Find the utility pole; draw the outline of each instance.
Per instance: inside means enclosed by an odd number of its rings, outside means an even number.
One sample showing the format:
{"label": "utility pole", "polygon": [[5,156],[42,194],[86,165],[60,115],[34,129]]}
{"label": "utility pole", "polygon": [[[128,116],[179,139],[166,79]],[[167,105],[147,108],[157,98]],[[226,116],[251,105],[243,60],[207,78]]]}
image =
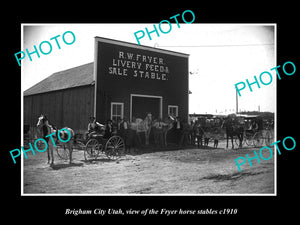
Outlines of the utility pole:
{"label": "utility pole", "polygon": [[238,114],[238,96],[237,89],[235,87],[236,95],[236,114]]}

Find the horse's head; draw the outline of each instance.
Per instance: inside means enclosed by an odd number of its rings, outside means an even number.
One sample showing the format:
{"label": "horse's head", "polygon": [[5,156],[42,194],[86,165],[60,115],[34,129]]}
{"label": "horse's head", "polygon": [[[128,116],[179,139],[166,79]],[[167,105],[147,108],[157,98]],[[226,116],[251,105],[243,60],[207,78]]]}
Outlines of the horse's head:
{"label": "horse's head", "polygon": [[45,125],[49,127],[50,127],[52,132],[56,132],[57,128],[54,126],[50,125],[48,119],[46,118],[48,117],[42,114],[41,115],[38,119],[37,126],[39,128],[43,128],[41,127]]}
{"label": "horse's head", "polygon": [[68,139],[69,138],[69,134],[71,134],[72,137],[72,135],[69,129],[70,128],[65,127],[66,128],[62,128],[64,129],[60,131],[58,135],[57,130],[58,129],[55,130],[56,134],[56,136],[59,135],[60,139],[64,140],[64,141]]}
{"label": "horse's head", "polygon": [[43,118],[45,118],[43,114],[42,113],[38,119],[37,126],[38,127],[42,127],[40,126],[44,125],[44,123],[45,119]]}
{"label": "horse's head", "polygon": [[172,121],[173,123],[175,120],[175,119],[170,113],[168,116],[168,119]]}

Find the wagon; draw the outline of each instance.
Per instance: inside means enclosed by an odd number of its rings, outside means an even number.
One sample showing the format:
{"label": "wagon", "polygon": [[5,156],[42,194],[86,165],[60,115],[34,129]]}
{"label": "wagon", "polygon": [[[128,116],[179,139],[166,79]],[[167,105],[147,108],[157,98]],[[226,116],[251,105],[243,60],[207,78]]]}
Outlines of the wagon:
{"label": "wagon", "polygon": [[[86,161],[89,160],[96,160],[99,155],[101,154],[105,154],[107,158],[112,159],[110,160],[115,160],[121,157],[125,150],[125,146],[124,141],[120,136],[114,135],[107,139],[103,137],[103,134],[99,134],[95,133],[95,134],[90,135],[89,139],[85,140],[77,140],[77,147],[83,150],[84,154],[84,158]],[[57,154],[60,158],[65,160],[69,159],[69,152],[68,148],[64,145],[57,145],[56,148]]]}
{"label": "wagon", "polygon": [[98,154],[103,153],[110,159],[115,160],[119,158],[123,153],[124,155],[125,147],[124,141],[120,136],[114,135],[112,136],[108,139],[103,138],[103,134],[93,134],[88,140],[86,143],[85,147],[84,156],[85,160],[91,159],[95,159],[100,155]]}
{"label": "wagon", "polygon": [[[247,146],[260,147],[264,146],[269,146],[274,140],[274,129],[273,124],[269,122],[258,116],[248,116],[243,118],[244,119],[244,128],[243,144],[246,144]],[[255,121],[256,120],[259,124],[257,128],[255,129],[246,129],[249,128],[245,122],[248,121],[248,124],[252,122],[253,120]],[[235,141],[237,146],[238,144],[239,146],[239,141],[237,137]]]}
{"label": "wagon", "polygon": [[[274,140],[274,135],[272,131],[267,129],[263,130],[257,131],[251,131],[245,130],[243,135],[243,145],[249,146],[260,147],[265,146],[263,145],[269,146]],[[237,138],[235,138],[235,142],[238,147],[239,145],[239,139]]]}

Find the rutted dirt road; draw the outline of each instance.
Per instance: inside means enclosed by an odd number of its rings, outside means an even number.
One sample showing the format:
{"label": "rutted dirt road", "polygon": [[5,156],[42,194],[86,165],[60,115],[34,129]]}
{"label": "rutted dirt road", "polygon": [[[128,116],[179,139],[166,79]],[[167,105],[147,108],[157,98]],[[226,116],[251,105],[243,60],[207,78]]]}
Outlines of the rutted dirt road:
{"label": "rutted dirt road", "polygon": [[[259,148],[246,148],[235,150],[219,148],[220,149],[190,149],[167,151],[150,152],[136,155],[131,154],[123,156],[119,161],[110,161],[104,155],[95,161],[84,162],[83,151],[74,151],[73,155],[74,163],[69,165],[68,162],[59,159],[55,153],[55,163],[51,168],[47,162],[47,157],[46,152],[28,156],[28,159],[24,159],[24,174],[23,179],[24,194],[122,194],[266,194],[273,194],[275,189],[274,178],[274,157],[266,161],[262,160],[259,165],[256,160],[252,160],[253,168],[247,163],[241,167],[242,171],[239,172],[235,163],[234,159],[249,153],[249,157],[254,156],[253,149],[259,151]],[[266,154],[265,158],[269,158],[269,152],[263,152]]]}

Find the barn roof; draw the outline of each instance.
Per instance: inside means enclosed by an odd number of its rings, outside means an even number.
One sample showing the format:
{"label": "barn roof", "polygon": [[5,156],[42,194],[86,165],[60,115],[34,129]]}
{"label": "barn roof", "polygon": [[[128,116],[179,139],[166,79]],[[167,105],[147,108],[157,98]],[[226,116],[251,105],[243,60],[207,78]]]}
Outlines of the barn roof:
{"label": "barn roof", "polygon": [[24,96],[32,95],[42,93],[59,90],[70,88],[87,85],[90,85],[94,83],[94,78],[93,74],[94,66],[94,62],[86,64],[77,67],[58,72],[57,72],[53,74],[36,84],[30,88],[24,91]]}

